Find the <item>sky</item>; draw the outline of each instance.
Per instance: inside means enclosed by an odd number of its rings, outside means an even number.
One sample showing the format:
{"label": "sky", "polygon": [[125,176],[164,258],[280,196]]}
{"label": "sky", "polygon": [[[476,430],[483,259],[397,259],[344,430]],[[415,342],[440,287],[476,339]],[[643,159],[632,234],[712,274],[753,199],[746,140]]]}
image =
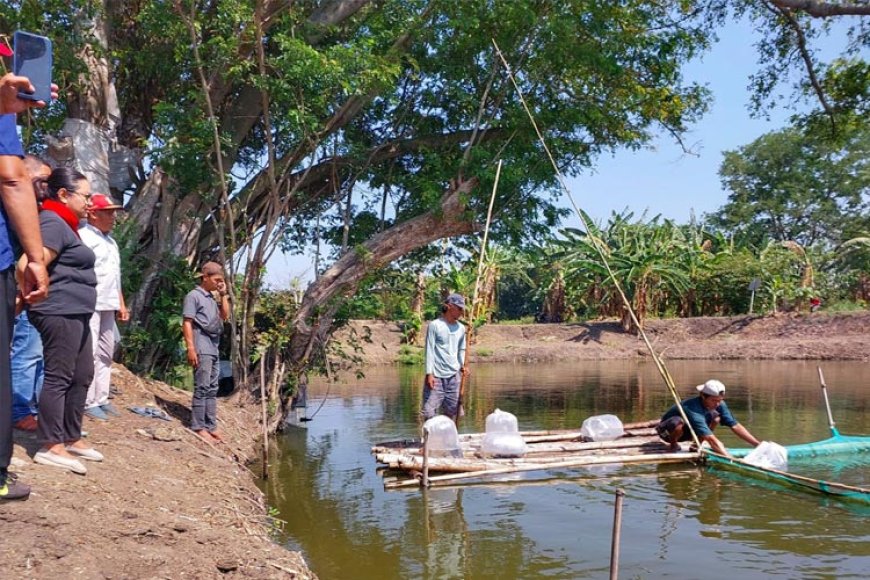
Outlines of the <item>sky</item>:
{"label": "sky", "polygon": [[[738,21],[732,23],[720,32],[718,41],[710,51],[688,64],[684,71],[685,79],[707,86],[713,95],[708,114],[690,127],[683,140],[693,154],[686,154],[670,135],[660,135],[645,149],[638,151],[621,150],[600,157],[596,165],[584,175],[567,180],[567,185],[577,204],[597,222],[606,220],[612,213],[628,208],[638,217],[646,211],[649,218],[658,214],[682,223],[716,210],[727,201],[727,192],[722,188],[718,173],[723,151],[733,150],[750,143],[761,135],[785,127],[794,112],[788,87],[782,87],[785,97],[763,118],[753,118],[749,113],[750,93],[748,89],[750,75],[759,69],[757,52],[753,44],[756,36],[749,23]],[[305,256],[275,255],[268,265],[266,283],[272,287],[285,288],[295,276],[307,281],[313,278],[313,251]],[[823,53],[836,51],[839,47],[836,39],[820,47]],[[579,227],[579,219],[575,216],[563,222],[565,226]],[[840,23],[840,31],[844,31],[847,23]],[[798,108],[804,111],[808,105],[802,104]],[[844,35],[834,34],[841,41]]]}

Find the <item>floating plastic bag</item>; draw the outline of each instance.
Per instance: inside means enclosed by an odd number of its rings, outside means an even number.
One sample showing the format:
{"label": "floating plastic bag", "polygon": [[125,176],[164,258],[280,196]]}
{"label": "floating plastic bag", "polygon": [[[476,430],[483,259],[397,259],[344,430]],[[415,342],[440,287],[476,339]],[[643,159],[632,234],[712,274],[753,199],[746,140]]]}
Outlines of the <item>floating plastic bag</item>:
{"label": "floating plastic bag", "polygon": [[461,455],[460,447],[457,430],[455,424],[449,417],[442,415],[438,415],[426,421],[423,426],[424,431],[428,431],[429,435],[429,451],[434,455],[450,455],[457,456]]}
{"label": "floating plastic bag", "polygon": [[481,449],[484,454],[492,456],[513,457],[523,456],[527,450],[525,441],[519,433],[517,419],[513,414],[496,410],[486,418],[486,433],[483,439]]}
{"label": "floating plastic bag", "polygon": [[593,441],[612,441],[624,435],[623,425],[619,418],[614,415],[608,414],[603,415],[593,416],[583,421],[580,433],[585,439]]}
{"label": "floating plastic bag", "polygon": [[784,447],[773,442],[763,441],[757,447],[747,454],[744,460],[746,463],[767,469],[773,469],[781,471],[787,471],[788,467],[788,452]]}

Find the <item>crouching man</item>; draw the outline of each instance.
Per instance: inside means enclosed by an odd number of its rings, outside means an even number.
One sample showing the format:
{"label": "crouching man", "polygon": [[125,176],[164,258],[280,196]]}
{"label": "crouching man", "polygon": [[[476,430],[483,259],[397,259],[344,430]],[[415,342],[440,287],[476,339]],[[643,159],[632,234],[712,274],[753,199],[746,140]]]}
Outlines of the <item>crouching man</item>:
{"label": "crouching man", "polygon": [[[757,447],[760,443],[746,428],[736,421],[724,401],[725,385],[714,378],[697,387],[698,396],[683,400],[681,404],[693,430],[702,444],[706,441],[714,452],[722,455],[730,456],[722,442],[714,435],[714,430],[721,424],[732,429],[735,434],[753,447]],[[679,442],[692,440],[690,431],[685,425],[678,408],[675,404],[663,416],[656,430],[660,437],[670,445],[669,451],[675,452],[680,450]]]}

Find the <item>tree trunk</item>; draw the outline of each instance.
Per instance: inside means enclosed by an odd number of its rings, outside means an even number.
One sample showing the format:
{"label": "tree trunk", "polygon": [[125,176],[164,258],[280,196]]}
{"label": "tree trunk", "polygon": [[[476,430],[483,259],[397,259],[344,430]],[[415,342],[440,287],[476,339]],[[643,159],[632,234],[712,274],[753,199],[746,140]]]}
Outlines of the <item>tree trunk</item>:
{"label": "tree trunk", "polygon": [[[289,348],[289,367],[302,378],[302,374],[311,357],[318,355],[333,329],[332,315],[337,305],[334,299],[352,294],[364,276],[385,266],[399,257],[439,239],[471,234],[481,227],[466,217],[463,197],[468,195],[478,183],[477,177],[467,180],[454,180],[442,198],[440,207],[390,228],[372,238],[359,249],[346,254],[327,270],[308,288],[293,321],[293,334]],[[291,408],[288,394],[282,394],[282,417],[286,418]],[[316,313],[321,307],[325,312]]]}

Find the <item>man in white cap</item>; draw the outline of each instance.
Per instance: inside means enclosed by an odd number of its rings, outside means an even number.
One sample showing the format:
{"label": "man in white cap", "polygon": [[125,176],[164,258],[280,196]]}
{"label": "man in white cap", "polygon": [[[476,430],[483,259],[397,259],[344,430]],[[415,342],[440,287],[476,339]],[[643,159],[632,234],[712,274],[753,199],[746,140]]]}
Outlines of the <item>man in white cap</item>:
{"label": "man in white cap", "polygon": [[[712,433],[720,423],[730,428],[739,437],[755,448],[761,443],[746,428],[736,421],[724,401],[725,385],[714,378],[696,387],[699,396],[683,400],[681,404],[690,423],[700,442],[708,442],[712,450],[722,455],[730,456],[722,442]],[[675,404],[665,413],[656,429],[660,437],[670,445],[670,452],[679,451],[679,441],[688,441],[692,439],[690,431],[685,426],[678,408]]]}
{"label": "man in white cap", "polygon": [[459,392],[462,373],[467,373],[464,363],[466,346],[465,335],[465,327],[458,321],[465,311],[465,300],[460,294],[453,293],[448,296],[442,306],[442,315],[429,323],[426,336],[424,399],[422,411],[423,418],[427,420],[433,417],[440,411],[455,420],[459,412]]}

